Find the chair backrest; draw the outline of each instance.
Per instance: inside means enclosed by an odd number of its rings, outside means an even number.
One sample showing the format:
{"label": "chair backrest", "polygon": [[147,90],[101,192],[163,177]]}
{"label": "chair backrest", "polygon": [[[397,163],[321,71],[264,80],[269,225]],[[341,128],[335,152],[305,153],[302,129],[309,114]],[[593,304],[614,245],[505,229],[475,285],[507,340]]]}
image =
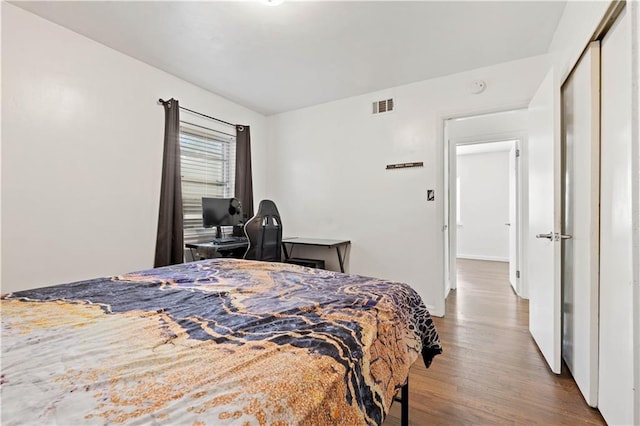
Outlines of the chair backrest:
{"label": "chair backrest", "polygon": [[273,261],[281,261],[282,229],[282,222],[276,206],[274,202],[270,200],[262,200],[255,215],[247,221],[244,227],[244,231],[249,241],[249,246],[243,258],[252,260]]}

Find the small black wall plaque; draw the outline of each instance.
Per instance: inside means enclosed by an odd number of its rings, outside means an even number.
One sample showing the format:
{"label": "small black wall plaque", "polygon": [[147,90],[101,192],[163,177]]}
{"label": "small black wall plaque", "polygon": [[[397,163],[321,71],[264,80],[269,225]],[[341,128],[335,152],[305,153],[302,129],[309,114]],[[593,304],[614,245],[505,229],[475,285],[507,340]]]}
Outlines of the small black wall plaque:
{"label": "small black wall plaque", "polygon": [[411,168],[412,167],[423,167],[423,162],[408,162],[410,163],[405,163],[391,164],[387,165],[386,168],[387,170],[390,169]]}

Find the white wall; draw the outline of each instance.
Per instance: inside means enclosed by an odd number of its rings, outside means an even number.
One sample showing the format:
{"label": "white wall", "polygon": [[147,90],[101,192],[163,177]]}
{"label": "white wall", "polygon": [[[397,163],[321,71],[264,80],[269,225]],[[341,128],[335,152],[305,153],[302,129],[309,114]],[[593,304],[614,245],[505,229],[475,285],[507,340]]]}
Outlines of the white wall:
{"label": "white wall", "polygon": [[[412,285],[421,295],[434,314],[440,315],[444,312],[443,299],[443,156],[442,129],[444,119],[453,116],[525,106],[543,77],[548,65],[547,56],[539,56],[385,90],[269,117],[270,131],[268,160],[275,166],[268,170],[268,195],[278,204],[287,236],[308,236],[351,239],[352,244],[348,257],[347,272],[401,281]],[[395,99],[397,109],[393,113],[371,116],[371,102],[391,97]],[[387,164],[422,160],[425,167],[385,171]],[[487,89],[479,96],[468,93],[468,85],[474,78],[487,81]],[[324,250],[307,256],[322,256],[330,261],[329,266],[335,268],[335,261]],[[427,189],[435,189],[436,198],[434,202],[425,201]]]}
{"label": "white wall", "polygon": [[156,103],[159,98],[177,98],[183,106],[229,121],[251,125],[255,198],[260,199],[266,192],[266,118],[258,114],[2,1],[2,292],[6,292],[153,267],[157,223],[164,123],[164,109]]}
{"label": "white wall", "polygon": [[457,172],[460,184],[460,221],[457,227],[457,257],[462,258],[502,261],[509,262],[509,228],[504,224],[509,222],[509,151],[500,151],[461,155],[457,155]]}

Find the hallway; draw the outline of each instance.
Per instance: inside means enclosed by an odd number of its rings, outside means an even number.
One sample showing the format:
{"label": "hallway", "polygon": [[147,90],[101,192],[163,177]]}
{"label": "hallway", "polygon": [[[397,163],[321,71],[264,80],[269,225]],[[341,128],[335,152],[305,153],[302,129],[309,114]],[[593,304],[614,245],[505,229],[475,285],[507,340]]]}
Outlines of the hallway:
{"label": "hallway", "polygon": [[[505,424],[605,424],[599,412],[587,405],[570,375],[564,367],[562,375],[557,376],[549,370],[528,331],[528,301],[517,298],[508,281],[508,263],[457,259],[458,289],[450,293],[446,303],[446,317],[434,319],[442,341],[444,353],[436,357],[431,367],[426,370],[420,359],[413,365],[410,375],[410,425]],[[384,426],[399,425],[400,403],[395,403]]]}

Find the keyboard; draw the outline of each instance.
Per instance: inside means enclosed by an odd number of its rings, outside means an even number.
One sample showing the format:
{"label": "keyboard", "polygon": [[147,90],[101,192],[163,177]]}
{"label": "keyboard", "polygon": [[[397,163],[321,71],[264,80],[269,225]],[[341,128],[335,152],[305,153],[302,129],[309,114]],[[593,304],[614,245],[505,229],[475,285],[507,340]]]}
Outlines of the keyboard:
{"label": "keyboard", "polygon": [[214,243],[212,244],[223,245],[228,244],[243,243],[247,243],[248,241],[249,240],[245,237],[224,237],[220,238],[214,238],[212,242]]}

